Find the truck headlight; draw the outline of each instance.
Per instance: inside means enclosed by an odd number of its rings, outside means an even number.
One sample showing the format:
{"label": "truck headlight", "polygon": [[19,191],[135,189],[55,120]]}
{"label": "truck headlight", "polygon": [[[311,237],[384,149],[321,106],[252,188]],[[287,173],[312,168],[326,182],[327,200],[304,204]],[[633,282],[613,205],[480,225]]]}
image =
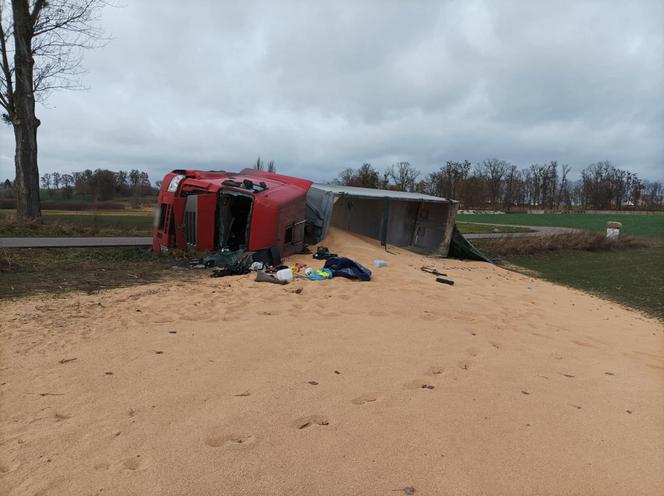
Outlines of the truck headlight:
{"label": "truck headlight", "polygon": [[175,175],[171,180],[168,187],[167,191],[171,193],[175,192],[177,189],[180,183],[185,177],[184,175]]}

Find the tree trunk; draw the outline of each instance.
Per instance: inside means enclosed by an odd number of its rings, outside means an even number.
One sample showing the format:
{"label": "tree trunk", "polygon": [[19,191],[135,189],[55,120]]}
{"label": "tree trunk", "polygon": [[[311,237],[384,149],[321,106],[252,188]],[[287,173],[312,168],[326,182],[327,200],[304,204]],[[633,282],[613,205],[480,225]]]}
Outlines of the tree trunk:
{"label": "tree trunk", "polygon": [[15,75],[14,114],[11,119],[14,130],[16,147],[15,156],[17,205],[17,220],[21,222],[31,222],[37,220],[41,217],[38,162],[37,155],[37,129],[40,123],[35,114],[35,101],[33,87],[33,80],[34,62],[31,45],[33,34],[33,23],[30,13],[28,0],[12,0],[14,26],[15,48]]}

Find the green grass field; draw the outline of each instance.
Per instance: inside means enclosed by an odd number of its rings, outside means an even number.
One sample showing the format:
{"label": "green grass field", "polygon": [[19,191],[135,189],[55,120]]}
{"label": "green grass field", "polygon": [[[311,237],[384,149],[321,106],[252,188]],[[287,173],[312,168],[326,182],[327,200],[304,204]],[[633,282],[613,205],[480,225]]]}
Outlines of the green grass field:
{"label": "green grass field", "polygon": [[607,221],[618,221],[623,223],[623,233],[628,235],[664,239],[664,215],[628,215],[616,213],[618,214],[497,214],[460,214],[456,217],[458,222],[482,222],[500,224],[507,224],[541,226],[569,227],[587,230],[605,231]]}
{"label": "green grass field", "polygon": [[506,261],[510,264],[534,273],[547,280],[601,296],[645,312],[660,319],[664,319],[664,247],[654,247],[605,252],[584,252],[576,251],[534,255],[506,257]]}
{"label": "green grass field", "polygon": [[10,237],[39,236],[151,236],[153,217],[151,212],[144,210],[94,211],[43,211],[43,224],[39,226],[19,226],[12,222],[14,210],[0,210],[0,236]]}

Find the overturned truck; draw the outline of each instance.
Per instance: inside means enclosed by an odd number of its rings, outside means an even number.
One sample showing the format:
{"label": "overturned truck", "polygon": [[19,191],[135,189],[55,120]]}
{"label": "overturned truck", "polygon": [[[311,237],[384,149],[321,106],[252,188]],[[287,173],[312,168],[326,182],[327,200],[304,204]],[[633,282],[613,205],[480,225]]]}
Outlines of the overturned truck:
{"label": "overturned truck", "polygon": [[384,244],[412,248],[441,256],[448,256],[458,202],[423,194],[319,184],[303,179],[251,169],[245,169],[238,173],[218,171],[174,170],[164,177],[159,194],[153,233],[153,251],[179,250],[230,254],[249,251],[256,253],[264,260],[276,262],[282,257],[301,252],[306,243],[319,243],[325,239],[330,225],[379,240]]}

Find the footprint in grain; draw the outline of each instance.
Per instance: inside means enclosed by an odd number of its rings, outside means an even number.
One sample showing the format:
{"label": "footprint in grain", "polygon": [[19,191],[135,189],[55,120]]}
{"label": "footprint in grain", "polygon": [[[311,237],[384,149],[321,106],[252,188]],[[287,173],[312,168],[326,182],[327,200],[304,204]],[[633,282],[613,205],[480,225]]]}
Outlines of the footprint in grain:
{"label": "footprint in grain", "polygon": [[444,368],[441,366],[432,366],[427,370],[426,375],[433,376],[442,374],[444,372]]}
{"label": "footprint in grain", "polygon": [[438,317],[432,312],[427,310],[425,310],[419,315],[420,319],[430,321],[434,320]]}
{"label": "footprint in grain", "polygon": [[327,417],[319,415],[312,415],[298,419],[293,423],[293,427],[301,430],[315,425],[324,426],[329,425],[329,420]]}
{"label": "footprint in grain", "polygon": [[384,317],[389,315],[385,312],[381,311],[374,311],[376,310],[368,312],[370,313],[368,314],[373,317]]}
{"label": "footprint in grain", "polygon": [[362,405],[368,403],[377,401],[377,396],[373,394],[362,394],[362,395],[350,401],[356,405]]}
{"label": "footprint in grain", "polygon": [[213,435],[205,439],[205,444],[210,447],[217,448],[225,445],[229,446],[238,445],[248,445],[254,443],[256,438],[252,434],[240,433],[242,434]]}
{"label": "footprint in grain", "polygon": [[129,470],[133,471],[140,470],[146,468],[146,464],[144,460],[142,460],[140,455],[136,455],[135,457],[130,457],[124,460],[122,463],[123,468]]}
{"label": "footprint in grain", "polygon": [[466,360],[461,360],[463,361],[459,361],[458,364],[459,368],[463,370],[469,370],[471,366],[471,362],[470,362]]}
{"label": "footprint in grain", "polygon": [[415,379],[415,380],[408,382],[403,386],[407,389],[426,389],[430,390],[435,388],[435,386],[431,384],[424,380],[419,379]]}
{"label": "footprint in grain", "polygon": [[572,340],[572,344],[573,343],[579,346],[593,348],[597,348],[597,346],[595,344],[580,340]]}
{"label": "footprint in grain", "polygon": [[273,316],[277,316],[281,314],[282,313],[278,310],[268,310],[270,311],[264,310],[266,311],[261,311],[257,312],[257,315]]}

